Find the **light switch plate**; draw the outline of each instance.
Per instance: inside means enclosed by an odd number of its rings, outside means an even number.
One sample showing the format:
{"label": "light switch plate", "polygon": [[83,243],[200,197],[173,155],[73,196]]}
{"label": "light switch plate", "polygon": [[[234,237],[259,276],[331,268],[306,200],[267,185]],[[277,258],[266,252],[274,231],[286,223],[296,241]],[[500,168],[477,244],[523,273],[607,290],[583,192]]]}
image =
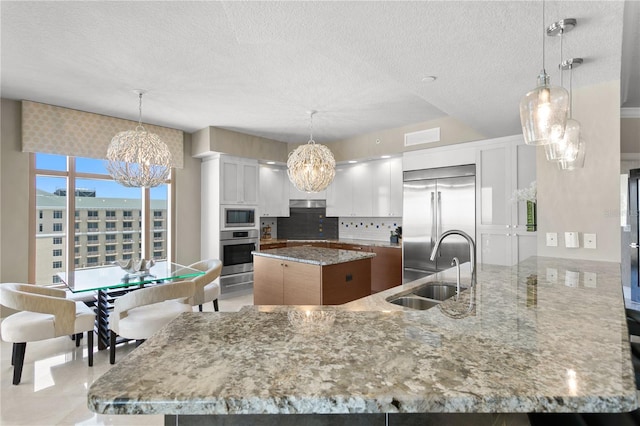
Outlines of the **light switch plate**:
{"label": "light switch plate", "polygon": [[550,232],[546,233],[546,245],[550,247],[557,247],[558,245],[557,233],[553,232]]}
{"label": "light switch plate", "polygon": [[585,233],[584,236],[584,247],[587,248],[591,249],[595,249],[597,248],[596,243],[596,234],[589,234]]}
{"label": "light switch plate", "polygon": [[[596,288],[597,286],[597,275],[596,273],[588,272],[584,272],[584,286],[588,288]],[[586,248],[586,243],[585,246]]]}
{"label": "light switch plate", "polygon": [[557,269],[555,268],[546,268],[546,278],[549,283],[557,283],[558,273]]}
{"label": "light switch plate", "polygon": [[578,287],[580,274],[578,273],[580,272],[572,271],[568,271],[568,269],[565,273],[565,286],[574,288]]}
{"label": "light switch plate", "polygon": [[565,232],[565,247],[568,248],[579,248],[579,239],[578,232]]}

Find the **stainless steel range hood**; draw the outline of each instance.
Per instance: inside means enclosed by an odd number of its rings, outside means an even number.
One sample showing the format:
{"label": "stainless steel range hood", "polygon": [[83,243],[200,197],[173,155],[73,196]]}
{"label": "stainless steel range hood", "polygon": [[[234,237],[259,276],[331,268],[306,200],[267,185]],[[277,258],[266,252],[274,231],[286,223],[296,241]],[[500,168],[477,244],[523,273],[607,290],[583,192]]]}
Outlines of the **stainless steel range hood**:
{"label": "stainless steel range hood", "polygon": [[289,204],[290,208],[326,208],[326,200],[322,199],[312,200],[314,199],[291,199]]}

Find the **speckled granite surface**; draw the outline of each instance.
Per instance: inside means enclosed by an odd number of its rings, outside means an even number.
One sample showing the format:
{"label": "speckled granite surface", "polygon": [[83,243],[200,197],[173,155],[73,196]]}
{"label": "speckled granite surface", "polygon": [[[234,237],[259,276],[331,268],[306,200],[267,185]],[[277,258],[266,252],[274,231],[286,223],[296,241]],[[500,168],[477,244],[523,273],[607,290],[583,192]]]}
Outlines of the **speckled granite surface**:
{"label": "speckled granite surface", "polygon": [[[634,410],[637,403],[624,312],[618,263],[532,258],[512,268],[480,266],[476,292],[465,291],[461,301],[447,301],[448,307],[416,312],[390,304],[384,299],[409,290],[421,283],[398,287],[339,307],[253,307],[237,313],[203,313],[183,314],[93,383],[88,392],[89,408],[101,414],[181,414],[443,412],[613,412]],[[456,320],[447,313],[473,301],[473,311]],[[430,279],[439,280],[450,278],[445,274]]]}
{"label": "speckled granite surface", "polygon": [[320,265],[324,266],[354,261],[357,260],[375,257],[375,253],[315,247],[300,246],[294,247],[280,248],[261,251],[253,251],[252,255],[261,256],[304,263]]}
{"label": "speckled granite surface", "polygon": [[311,243],[316,242],[330,242],[335,243],[356,244],[366,246],[385,247],[402,249],[402,243],[390,243],[389,241],[367,240],[359,239],[341,238],[337,240],[298,240],[276,239],[261,239],[260,244],[280,243],[295,242],[307,242]]}

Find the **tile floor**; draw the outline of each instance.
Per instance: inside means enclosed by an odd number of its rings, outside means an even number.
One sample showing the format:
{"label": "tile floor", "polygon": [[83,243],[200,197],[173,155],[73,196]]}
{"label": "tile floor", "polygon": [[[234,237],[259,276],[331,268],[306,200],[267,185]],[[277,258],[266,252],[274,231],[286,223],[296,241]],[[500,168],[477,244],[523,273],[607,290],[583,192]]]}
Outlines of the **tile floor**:
{"label": "tile floor", "polygon": [[[60,425],[164,425],[164,416],[112,416],[95,414],[87,408],[86,394],[90,384],[109,369],[108,351],[95,351],[93,368],[87,366],[87,351],[83,346],[76,348],[74,343],[68,336],[39,342],[28,343],[21,383],[16,386],[12,385],[11,344],[2,341],[0,346],[0,426],[29,425],[45,426]],[[246,294],[220,300],[219,305],[221,311],[237,311],[243,306],[253,304],[253,294]],[[120,359],[135,348],[135,343],[118,346],[116,359]],[[213,311],[212,303],[204,306],[204,311]]]}

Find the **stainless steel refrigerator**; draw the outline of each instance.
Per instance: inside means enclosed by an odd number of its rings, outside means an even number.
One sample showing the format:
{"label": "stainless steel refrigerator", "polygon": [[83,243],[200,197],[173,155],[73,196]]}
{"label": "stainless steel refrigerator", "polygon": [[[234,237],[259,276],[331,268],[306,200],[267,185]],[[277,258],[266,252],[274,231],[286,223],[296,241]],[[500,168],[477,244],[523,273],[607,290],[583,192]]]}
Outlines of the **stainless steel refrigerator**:
{"label": "stainless steel refrigerator", "polygon": [[408,282],[450,268],[453,257],[457,257],[461,263],[469,261],[469,246],[465,239],[456,235],[449,236],[444,240],[434,262],[429,259],[436,241],[444,231],[455,229],[464,231],[475,240],[475,164],[460,166],[410,171],[404,171],[403,194],[403,282]]}

